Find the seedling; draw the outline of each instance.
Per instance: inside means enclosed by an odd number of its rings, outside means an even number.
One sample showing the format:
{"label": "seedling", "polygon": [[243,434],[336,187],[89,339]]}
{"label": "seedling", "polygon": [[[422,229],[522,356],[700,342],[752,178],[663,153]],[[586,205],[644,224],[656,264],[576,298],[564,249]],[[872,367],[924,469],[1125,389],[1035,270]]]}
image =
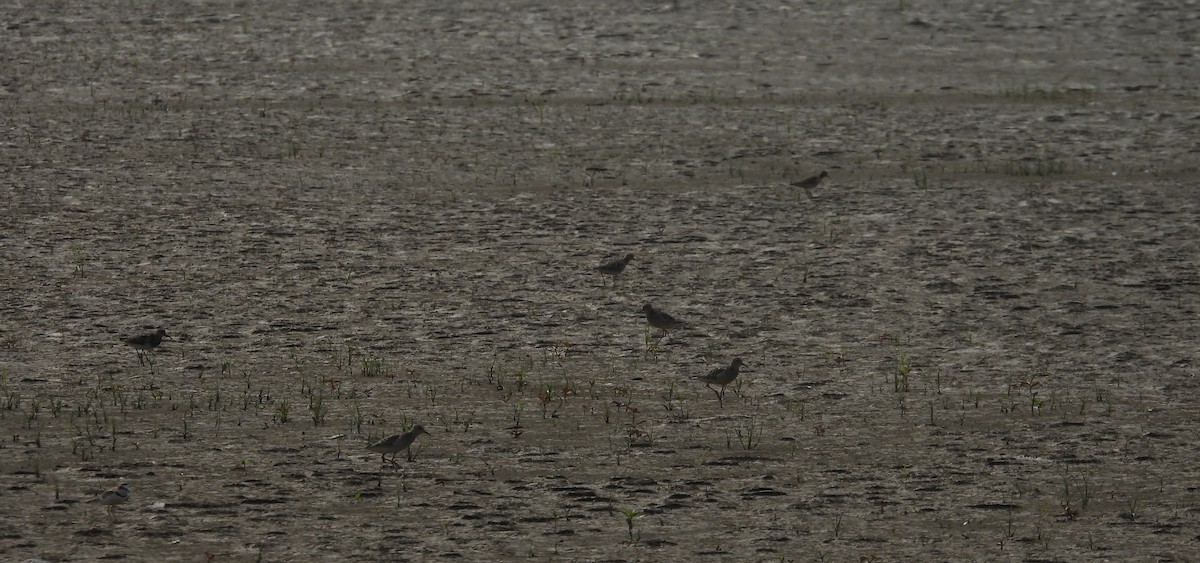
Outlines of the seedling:
{"label": "seedling", "polygon": [[926,168],[920,168],[913,171],[913,177],[915,186],[919,189],[923,190],[927,190],[929,186],[928,174]]}
{"label": "seedling", "polygon": [[311,417],[313,421],[314,426],[319,426],[324,424],[325,418],[328,413],[328,408],[324,403],[323,391],[309,396],[309,405]]}
{"label": "seedling", "polygon": [[361,405],[356,399],[351,408],[352,413],[351,416],[352,427],[354,428],[355,433],[362,434],[362,426],[366,416],[363,413]]}
{"label": "seedling", "polygon": [[642,516],[642,512],[635,509],[628,508],[619,510],[625,518],[630,541],[635,541],[635,520]]}
{"label": "seedling", "polygon": [[664,409],[668,411],[673,411],[675,408],[675,404],[679,399],[677,392],[677,384],[673,381],[669,383],[667,390],[666,395],[662,397],[663,402],[662,404]]}
{"label": "seedling", "polygon": [[738,440],[744,449],[748,450],[752,449],[761,442],[761,435],[763,427],[762,423],[757,421],[754,417],[751,417],[745,427],[736,429],[735,432]]}
{"label": "seedling", "polygon": [[281,424],[286,424],[289,419],[290,403],[286,400],[282,400],[276,405],[274,418]]}
{"label": "seedling", "polygon": [[896,361],[895,370],[895,377],[893,378],[894,392],[907,392],[910,390],[909,377],[912,370],[909,359],[904,351],[901,351]]}
{"label": "seedling", "polygon": [[644,346],[645,356],[649,358],[653,361],[657,362],[660,346],[660,341],[651,337],[651,328],[648,326],[644,328]]}
{"label": "seedling", "polygon": [[388,371],[385,361],[381,358],[372,356],[368,356],[361,359],[360,375],[367,378],[374,377],[382,377],[386,376]]}

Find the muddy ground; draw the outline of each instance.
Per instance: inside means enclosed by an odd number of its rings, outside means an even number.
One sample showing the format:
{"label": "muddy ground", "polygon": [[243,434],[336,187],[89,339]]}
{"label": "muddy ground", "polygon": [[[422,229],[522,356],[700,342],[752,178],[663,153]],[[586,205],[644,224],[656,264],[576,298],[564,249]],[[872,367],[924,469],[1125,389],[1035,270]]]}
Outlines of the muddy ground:
{"label": "muddy ground", "polygon": [[[877,2],[872,3],[520,2],[132,2],[4,3],[0,46],[0,559],[193,561],[398,560],[1189,561],[1200,552],[1196,355],[1200,169],[1199,16],[1188,2],[999,3]],[[384,466],[364,445],[417,422],[429,429],[410,461]],[[750,366],[722,401],[693,378],[737,356]],[[159,327],[172,334],[143,367],[121,338]],[[691,324],[667,337],[648,329],[638,311],[648,301]],[[81,502],[122,481],[134,492],[111,523],[102,506]],[[615,285],[591,269],[628,252],[636,258]],[[789,184],[823,169],[831,177],[810,193]]]}

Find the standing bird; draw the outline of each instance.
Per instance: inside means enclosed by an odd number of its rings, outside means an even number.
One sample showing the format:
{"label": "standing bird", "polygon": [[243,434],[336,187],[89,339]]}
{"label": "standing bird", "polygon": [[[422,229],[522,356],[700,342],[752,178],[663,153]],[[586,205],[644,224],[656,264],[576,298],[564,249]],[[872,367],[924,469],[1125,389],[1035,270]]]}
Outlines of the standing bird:
{"label": "standing bird", "polygon": [[123,339],[124,343],[133,347],[137,352],[140,364],[145,366],[146,354],[150,351],[159,346],[164,338],[170,338],[166,331],[160,328],[155,333],[148,333]]}
{"label": "standing bird", "polygon": [[814,175],[804,179],[791,183],[792,186],[804,189],[807,195],[811,198],[812,196],[811,190],[819,185],[822,179],[828,177],[828,172],[823,170],[820,174]]}
{"label": "standing bird", "polygon": [[113,512],[115,505],[126,503],[130,495],[130,490],[127,483],[121,483],[120,485],[104,492],[92,499],[87,501],[89,503],[98,503],[106,506],[110,519],[115,519]]}
{"label": "standing bird", "polygon": [[397,434],[389,436],[370,445],[365,449],[375,453],[381,453],[383,462],[386,462],[386,454],[393,454],[392,464],[396,465],[395,458],[396,454],[402,451],[408,450],[412,444],[419,435],[429,433],[420,425],[414,425],[411,430],[402,434]]}
{"label": "standing bird", "polygon": [[640,311],[645,314],[648,324],[653,327],[661,329],[667,333],[668,339],[670,336],[670,331],[685,326],[684,322],[675,318],[669,314],[660,310],[655,309],[651,304],[647,303]]}
{"label": "standing bird", "polygon": [[626,254],[624,258],[615,260],[603,264],[593,269],[602,274],[608,276],[612,276],[615,284],[620,275],[626,268],[630,261],[634,258],[634,254]]}
{"label": "standing bird", "polygon": [[[697,378],[718,396],[719,405],[723,407],[723,395],[727,385],[731,384],[737,377],[740,369],[744,364],[740,357],[735,357],[728,367],[715,368],[708,373]],[[712,387],[713,383],[720,386],[720,393]]]}

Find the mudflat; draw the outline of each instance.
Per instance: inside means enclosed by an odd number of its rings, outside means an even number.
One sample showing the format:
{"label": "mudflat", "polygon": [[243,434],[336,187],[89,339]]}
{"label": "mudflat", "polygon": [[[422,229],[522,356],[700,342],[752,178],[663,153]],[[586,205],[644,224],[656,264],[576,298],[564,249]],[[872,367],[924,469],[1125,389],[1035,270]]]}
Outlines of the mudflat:
{"label": "mudflat", "polygon": [[[1188,2],[1055,4],[607,2],[364,2],[8,3],[0,6],[0,291],[0,559],[63,561],[527,560],[686,561],[1181,561],[1200,552],[1196,357],[1200,152],[1196,13]],[[429,430],[392,466],[365,446],[417,423]],[[697,378],[737,357],[747,364],[721,400]],[[141,363],[123,339],[161,328],[171,334]],[[645,303],[687,323],[668,336],[646,324]],[[132,495],[112,512],[86,500],[125,481]],[[629,253],[635,257],[616,280],[594,269]],[[794,185],[824,170],[829,175],[811,189]]]}

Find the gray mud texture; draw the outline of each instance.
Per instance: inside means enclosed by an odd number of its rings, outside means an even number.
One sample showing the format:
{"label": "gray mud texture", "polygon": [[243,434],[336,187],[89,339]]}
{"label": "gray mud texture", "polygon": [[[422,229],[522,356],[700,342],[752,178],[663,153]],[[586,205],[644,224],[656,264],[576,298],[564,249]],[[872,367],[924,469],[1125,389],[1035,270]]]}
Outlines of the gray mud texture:
{"label": "gray mud texture", "polygon": [[[1200,12],[1194,2],[434,2],[81,1],[0,3],[0,559],[159,561],[1195,561],[1200,550],[1200,380],[1196,375],[1200,221]],[[419,422],[431,432],[392,465],[364,446]],[[695,378],[737,357],[748,365],[721,398]],[[161,327],[171,334],[143,366],[122,339]],[[688,323],[667,337],[638,312],[648,302]],[[133,495],[112,513],[85,500],[124,481]],[[628,252],[636,256],[617,281],[593,269]],[[792,184],[825,169],[830,176],[809,191]]]}

